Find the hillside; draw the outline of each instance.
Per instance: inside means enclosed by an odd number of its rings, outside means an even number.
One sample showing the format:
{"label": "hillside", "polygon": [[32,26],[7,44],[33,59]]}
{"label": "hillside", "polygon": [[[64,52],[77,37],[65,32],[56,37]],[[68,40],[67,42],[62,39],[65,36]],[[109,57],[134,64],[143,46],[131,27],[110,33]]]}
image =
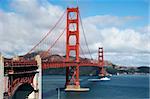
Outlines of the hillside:
{"label": "hillside", "polygon": [[[106,71],[110,74],[119,74],[117,73],[122,74],[143,74],[150,73],[150,67],[146,66],[137,66],[133,67],[127,66],[120,66],[116,65],[109,61],[105,60],[104,62]],[[43,61],[56,62],[60,62],[65,61],[66,56],[61,56],[56,54],[54,55],[50,55],[49,53],[41,60]],[[80,75],[90,75],[90,74],[94,75],[98,74],[98,69],[99,71],[98,67],[80,67]],[[60,75],[65,74],[65,68],[51,68],[43,71],[43,75]],[[42,55],[46,53],[47,52],[41,51],[37,51],[39,52],[34,52],[30,54],[28,54],[24,56],[20,56],[20,59],[24,58],[25,59],[33,58],[37,55]],[[86,58],[84,58],[80,57],[80,61],[85,61],[83,62],[88,61],[86,62],[91,61],[97,62],[97,60],[93,60]],[[75,57],[71,56],[70,59],[71,61],[75,60]]]}

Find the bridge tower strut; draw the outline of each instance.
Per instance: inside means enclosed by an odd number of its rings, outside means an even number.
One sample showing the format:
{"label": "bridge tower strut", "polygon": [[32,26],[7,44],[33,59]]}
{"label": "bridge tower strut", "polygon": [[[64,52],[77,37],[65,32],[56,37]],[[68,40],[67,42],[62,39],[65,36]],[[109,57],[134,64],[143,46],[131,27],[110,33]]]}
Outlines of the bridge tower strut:
{"label": "bridge tower strut", "polygon": [[[75,60],[78,64],[79,60],[79,12],[78,7],[76,8],[67,8],[67,18],[66,31],[67,29],[66,34],[67,32],[66,37],[66,62],[70,62],[70,52],[73,51],[75,52],[75,55],[76,59]],[[80,88],[79,75],[79,65],[75,65],[77,66],[66,67],[66,88],[72,86],[75,88]],[[71,44],[70,38],[73,36],[75,36],[75,40],[77,42],[73,45],[74,44]],[[71,25],[74,26],[74,31],[72,28],[71,30]],[[74,15],[74,18],[71,18],[71,15]]]}

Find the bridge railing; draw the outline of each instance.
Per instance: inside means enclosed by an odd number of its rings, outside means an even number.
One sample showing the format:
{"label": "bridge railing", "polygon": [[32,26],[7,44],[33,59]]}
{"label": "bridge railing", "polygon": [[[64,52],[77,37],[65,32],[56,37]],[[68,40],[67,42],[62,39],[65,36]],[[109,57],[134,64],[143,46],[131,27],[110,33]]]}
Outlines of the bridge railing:
{"label": "bridge railing", "polygon": [[101,64],[97,62],[91,62],[93,61],[86,62],[88,61],[75,62],[76,61],[72,62],[74,61],[70,62],[50,62],[46,61],[48,62],[42,62],[42,67],[43,69],[52,68],[60,68],[72,66],[78,66],[76,65],[81,66],[94,66],[99,67],[103,66],[102,62]]}
{"label": "bridge railing", "polygon": [[29,60],[31,61],[27,60],[19,61],[8,60],[4,60],[4,65],[5,67],[10,66],[15,66],[19,67],[24,66],[37,66],[37,62],[34,60]]}

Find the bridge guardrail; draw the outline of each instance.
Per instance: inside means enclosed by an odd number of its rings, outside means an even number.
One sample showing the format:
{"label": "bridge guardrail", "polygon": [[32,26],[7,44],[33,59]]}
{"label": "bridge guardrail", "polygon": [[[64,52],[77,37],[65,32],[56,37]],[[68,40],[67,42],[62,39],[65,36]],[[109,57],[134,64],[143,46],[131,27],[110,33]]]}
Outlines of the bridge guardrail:
{"label": "bridge guardrail", "polygon": [[17,67],[24,66],[37,66],[37,62],[35,60],[29,61],[28,60],[22,61],[18,61],[8,60],[4,60],[4,65],[5,67],[12,66],[19,66]]}
{"label": "bridge guardrail", "polygon": [[79,65],[80,66],[95,66],[99,67],[103,66],[103,63],[89,62],[42,62],[42,67],[43,69],[52,68],[59,68],[64,67],[75,66]]}

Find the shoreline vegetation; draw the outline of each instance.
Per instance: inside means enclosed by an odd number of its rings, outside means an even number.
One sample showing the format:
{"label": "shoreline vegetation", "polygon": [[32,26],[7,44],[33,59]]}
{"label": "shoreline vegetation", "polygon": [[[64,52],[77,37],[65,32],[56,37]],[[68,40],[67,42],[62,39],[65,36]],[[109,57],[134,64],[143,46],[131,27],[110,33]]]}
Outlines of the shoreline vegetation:
{"label": "shoreline vegetation", "polygon": [[[109,66],[105,66],[105,69],[108,74],[117,75],[123,75],[121,74],[126,75],[149,75],[150,73],[150,67],[145,66],[135,67],[121,67],[117,66],[114,68]],[[80,67],[80,75],[98,75],[98,67]],[[65,75],[65,68],[60,68],[54,69],[56,68],[49,68],[51,69],[43,70],[43,75]]]}

